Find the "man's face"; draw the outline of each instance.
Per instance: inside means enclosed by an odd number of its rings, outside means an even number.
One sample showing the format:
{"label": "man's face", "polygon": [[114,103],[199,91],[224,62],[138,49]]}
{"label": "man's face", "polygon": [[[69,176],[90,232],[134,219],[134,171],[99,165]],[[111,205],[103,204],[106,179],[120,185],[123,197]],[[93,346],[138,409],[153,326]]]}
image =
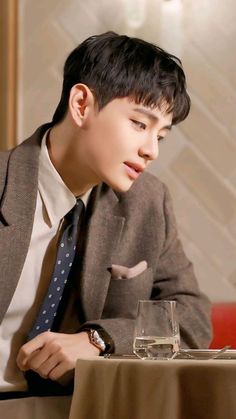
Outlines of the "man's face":
{"label": "man's face", "polygon": [[134,182],[146,168],[150,162],[158,157],[158,141],[165,136],[171,128],[172,114],[167,114],[164,105],[161,109],[145,107],[141,104],[139,105],[127,98],[118,98],[107,104],[102,110],[93,113],[86,128],[85,137],[82,147],[84,161],[92,178],[97,179],[97,183],[104,182],[117,191],[124,192],[128,190]]}

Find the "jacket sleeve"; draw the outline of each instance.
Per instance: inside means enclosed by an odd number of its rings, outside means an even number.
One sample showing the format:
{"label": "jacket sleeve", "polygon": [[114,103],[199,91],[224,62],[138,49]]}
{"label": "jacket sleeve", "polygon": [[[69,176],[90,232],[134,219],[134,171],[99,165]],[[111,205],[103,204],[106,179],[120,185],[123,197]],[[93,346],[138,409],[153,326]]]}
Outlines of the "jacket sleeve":
{"label": "jacket sleeve", "polygon": [[[177,301],[177,311],[180,325],[181,347],[196,348],[206,348],[210,345],[211,337],[210,306],[209,300],[200,292],[191,262],[186,257],[179,239],[170,196],[165,184],[164,187],[163,211],[164,229],[164,238],[161,251],[157,258],[155,268],[153,272],[153,285],[150,299],[172,299]],[[104,328],[113,339],[116,353],[132,353],[132,347],[134,323],[134,318],[124,318],[106,318],[98,320],[93,320],[92,323]]]}
{"label": "jacket sleeve", "polygon": [[212,335],[210,316],[210,303],[206,296],[200,292],[193,268],[192,264],[186,257],[178,236],[176,223],[172,207],[171,198],[165,185],[165,195],[163,208],[165,220],[165,242],[158,262],[153,284],[152,299],[172,299],[177,301],[177,309],[180,327],[181,347],[198,348],[207,348],[210,343]]}

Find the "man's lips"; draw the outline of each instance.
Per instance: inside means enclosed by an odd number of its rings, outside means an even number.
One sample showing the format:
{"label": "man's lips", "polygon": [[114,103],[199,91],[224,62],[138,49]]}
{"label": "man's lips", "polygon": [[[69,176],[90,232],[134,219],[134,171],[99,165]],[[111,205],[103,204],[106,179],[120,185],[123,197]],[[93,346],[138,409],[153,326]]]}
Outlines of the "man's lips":
{"label": "man's lips", "polygon": [[137,163],[128,162],[124,162],[125,165],[128,173],[133,179],[135,179],[144,171],[145,167]]}

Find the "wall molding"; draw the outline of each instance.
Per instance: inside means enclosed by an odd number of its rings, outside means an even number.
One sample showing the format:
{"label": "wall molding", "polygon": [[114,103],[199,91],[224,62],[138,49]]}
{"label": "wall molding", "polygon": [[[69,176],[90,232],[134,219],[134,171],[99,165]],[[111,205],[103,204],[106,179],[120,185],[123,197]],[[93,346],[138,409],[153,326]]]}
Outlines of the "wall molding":
{"label": "wall molding", "polygon": [[17,0],[1,0],[0,5],[0,47],[1,55],[0,78],[0,150],[8,149],[16,145],[17,117],[17,60],[18,18],[18,13]]}

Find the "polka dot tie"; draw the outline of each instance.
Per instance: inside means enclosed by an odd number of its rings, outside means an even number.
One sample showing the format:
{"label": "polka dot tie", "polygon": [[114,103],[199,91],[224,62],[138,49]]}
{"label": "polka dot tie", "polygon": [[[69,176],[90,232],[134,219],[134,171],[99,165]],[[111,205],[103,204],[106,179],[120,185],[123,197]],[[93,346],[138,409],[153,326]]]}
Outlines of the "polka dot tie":
{"label": "polka dot tie", "polygon": [[39,334],[45,331],[50,331],[56,316],[58,307],[60,303],[65,286],[68,280],[69,274],[72,266],[76,251],[77,238],[78,232],[78,221],[84,205],[81,199],[77,199],[76,205],[67,213],[64,219],[66,223],[66,225],[58,246],[57,256],[51,281],[48,290],[38,314],[35,322],[28,336],[28,340],[30,340]]}

